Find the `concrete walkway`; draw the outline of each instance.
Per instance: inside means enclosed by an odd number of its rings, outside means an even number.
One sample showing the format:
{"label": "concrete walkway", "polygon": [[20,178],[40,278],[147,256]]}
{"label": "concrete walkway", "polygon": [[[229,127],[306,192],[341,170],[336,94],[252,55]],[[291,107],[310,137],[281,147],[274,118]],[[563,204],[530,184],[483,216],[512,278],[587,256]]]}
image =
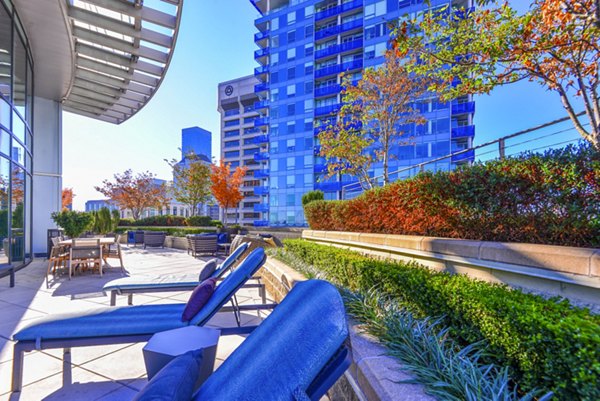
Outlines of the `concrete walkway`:
{"label": "concrete walkway", "polygon": [[[45,280],[47,264],[44,259],[38,259],[16,274],[16,286],[10,289],[8,277],[0,280],[0,401],[81,400],[91,401],[130,400],[147,382],[142,352],[143,343],[76,348],[72,349],[72,379],[70,383],[64,383],[62,371],[62,350],[35,351],[25,354],[23,388],[20,393],[10,394],[10,384],[12,369],[12,334],[25,324],[48,314],[87,310],[109,305],[109,296],[103,294],[101,290],[104,283],[123,276],[119,267],[111,268],[105,267],[103,277],[89,271],[79,274],[69,281],[66,275],[58,276],[47,290]],[[186,274],[199,273],[203,261],[189,256],[186,252],[167,248],[149,249],[123,247],[125,267],[129,275],[148,274]],[[132,299],[135,305],[186,302],[190,292],[138,294]],[[221,336],[218,345],[216,367],[243,341],[244,336]],[[235,321],[232,313],[217,313],[206,326],[235,326]],[[257,290],[242,290],[238,294],[238,300],[242,303],[261,303]],[[261,321],[256,312],[242,315],[242,325],[255,325]],[[126,297],[119,297],[116,305],[126,305]],[[117,266],[115,259],[109,259],[110,263]]]}

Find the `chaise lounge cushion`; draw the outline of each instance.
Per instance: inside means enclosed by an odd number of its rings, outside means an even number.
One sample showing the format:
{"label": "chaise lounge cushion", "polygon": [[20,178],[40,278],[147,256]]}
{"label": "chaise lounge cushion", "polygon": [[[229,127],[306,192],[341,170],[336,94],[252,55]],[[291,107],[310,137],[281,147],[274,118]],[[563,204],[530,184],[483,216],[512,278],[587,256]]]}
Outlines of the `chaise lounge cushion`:
{"label": "chaise lounge cushion", "polygon": [[199,277],[199,281],[201,282],[211,277],[217,268],[218,264],[218,260],[214,258],[206,262],[201,271]]}
{"label": "chaise lounge cushion", "polygon": [[329,283],[318,280],[311,280],[294,285],[293,289],[272,313],[245,340],[202,385],[194,395],[193,401],[232,400],[293,400],[294,394],[299,394],[300,389],[306,391],[322,369],[341,347],[348,335],[345,308],[338,290]]}
{"label": "chaise lounge cushion", "polygon": [[40,341],[44,340],[82,338],[140,334],[153,334],[157,332],[187,326],[187,323],[181,322],[181,317],[185,304],[163,304],[161,305],[145,305],[117,308],[101,308],[74,313],[64,314],[53,314],[43,318],[37,319],[29,326],[22,329],[13,336],[14,340],[21,341]]}
{"label": "chaise lounge cushion", "polygon": [[216,279],[211,278],[206,280],[202,282],[193,290],[191,295],[188,301],[182,314],[182,321],[187,322],[191,320],[206,304],[214,292],[216,284]]}
{"label": "chaise lounge cushion", "polygon": [[182,322],[181,317],[186,304],[157,304],[122,307],[109,307],[69,314],[54,314],[36,320],[12,336],[15,341],[35,341],[54,340],[108,337],[153,334],[159,332],[186,326],[190,324],[202,325],[208,321],[239,288],[244,284],[245,280],[253,276],[264,263],[266,257],[263,249],[257,249],[247,257],[239,268],[234,271],[217,287],[205,306],[193,318],[190,323]]}
{"label": "chaise lounge cushion", "polygon": [[199,375],[202,355],[202,350],[195,350],[186,353],[177,357],[171,361],[158,372],[136,396],[132,401],[187,401],[191,398],[194,388],[195,383]]}

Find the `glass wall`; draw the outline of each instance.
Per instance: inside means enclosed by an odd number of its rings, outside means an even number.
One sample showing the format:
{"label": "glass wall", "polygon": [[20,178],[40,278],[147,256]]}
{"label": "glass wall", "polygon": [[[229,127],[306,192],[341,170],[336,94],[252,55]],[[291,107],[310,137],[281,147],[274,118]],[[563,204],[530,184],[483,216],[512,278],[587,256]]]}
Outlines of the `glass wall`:
{"label": "glass wall", "polygon": [[0,242],[0,270],[3,266],[19,267],[31,261],[31,193],[32,155],[31,150],[33,138],[32,128],[33,102],[33,71],[31,55],[26,36],[12,5],[9,0],[0,0]]}

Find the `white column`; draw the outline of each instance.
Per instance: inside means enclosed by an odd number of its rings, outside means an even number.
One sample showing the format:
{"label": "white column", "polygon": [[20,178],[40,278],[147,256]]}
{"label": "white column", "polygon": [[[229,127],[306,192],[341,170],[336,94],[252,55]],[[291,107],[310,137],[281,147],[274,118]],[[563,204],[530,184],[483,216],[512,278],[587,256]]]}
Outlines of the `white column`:
{"label": "white column", "polygon": [[51,217],[51,213],[60,210],[62,201],[61,193],[62,189],[62,106],[59,102],[38,97],[34,97],[34,129],[33,164],[33,196],[32,200],[33,206],[32,226],[33,238],[33,254],[45,254],[47,250],[47,229],[57,227]]}

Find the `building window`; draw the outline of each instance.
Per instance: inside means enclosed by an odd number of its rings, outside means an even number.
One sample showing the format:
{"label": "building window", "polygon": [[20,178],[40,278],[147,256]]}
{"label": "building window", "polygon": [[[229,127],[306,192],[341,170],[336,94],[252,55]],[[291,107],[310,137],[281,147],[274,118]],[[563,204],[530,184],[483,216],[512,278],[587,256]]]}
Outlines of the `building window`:
{"label": "building window", "polygon": [[289,104],[287,107],[287,115],[290,116],[294,116],[296,112],[295,105],[296,104]]}
{"label": "building window", "polygon": [[314,28],[314,26],[312,25],[307,25],[305,28],[305,37],[308,38],[313,36]]}
{"label": "building window", "polygon": [[286,188],[294,188],[296,183],[295,176],[293,175],[288,175],[286,178]]}
{"label": "building window", "polygon": [[288,13],[287,24],[290,25],[295,23],[296,21],[296,11],[291,11],[293,12]]}
{"label": "building window", "polygon": [[307,57],[312,56],[314,52],[314,48],[312,44],[309,44],[305,45],[305,56]]}
{"label": "building window", "polygon": [[294,79],[296,75],[295,73],[296,71],[295,72],[295,67],[293,68],[289,68],[287,72],[288,76],[288,79]]}
{"label": "building window", "polygon": [[296,32],[297,31],[293,30],[289,32],[288,31],[287,38],[288,43],[292,43],[295,42],[296,38]]}
{"label": "building window", "polygon": [[296,56],[296,48],[291,48],[287,50],[287,61],[291,61],[295,60]]}
{"label": "building window", "polygon": [[287,96],[290,97],[294,97],[296,93],[296,89],[295,85],[291,85],[287,86]]}

